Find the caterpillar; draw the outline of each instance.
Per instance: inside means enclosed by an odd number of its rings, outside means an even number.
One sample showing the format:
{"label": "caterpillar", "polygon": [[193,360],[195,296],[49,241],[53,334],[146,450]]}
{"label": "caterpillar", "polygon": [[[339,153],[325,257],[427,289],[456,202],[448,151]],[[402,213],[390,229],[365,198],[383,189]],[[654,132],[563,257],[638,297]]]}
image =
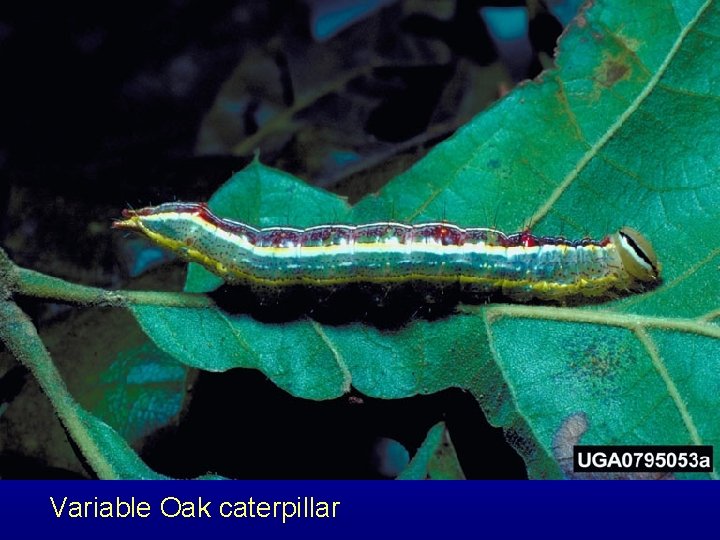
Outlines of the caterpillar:
{"label": "caterpillar", "polygon": [[295,286],[330,288],[351,283],[389,285],[402,283],[425,284],[436,287],[458,286],[463,293],[478,295],[500,293],[517,301],[541,300],[560,301],[573,297],[612,297],[622,293],[641,291],[659,282],[660,267],[657,257],[649,242],[636,230],[625,227],[599,241],[587,238],[571,241],[562,237],[536,236],[527,231],[509,234],[490,228],[462,228],[449,223],[437,222],[412,225],[390,222],[355,225],[324,225],[305,228],[279,227],[258,228],[214,215],[205,203],[183,203],[177,202],[123,212],[113,227],[142,233],[155,243],[177,254],[186,261],[199,263],[232,285],[248,285],[254,288],[279,288]]}

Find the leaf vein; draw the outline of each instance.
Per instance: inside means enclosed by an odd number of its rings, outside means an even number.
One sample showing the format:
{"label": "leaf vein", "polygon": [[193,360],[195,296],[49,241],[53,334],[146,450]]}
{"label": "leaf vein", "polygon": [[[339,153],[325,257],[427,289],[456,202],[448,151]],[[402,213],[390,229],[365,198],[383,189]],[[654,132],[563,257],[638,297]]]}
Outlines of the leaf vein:
{"label": "leaf vein", "polygon": [[[653,366],[665,383],[669,395],[675,405],[690,436],[694,445],[702,445],[703,441],[701,437],[690,412],[667,368],[662,358],[655,342],[647,332],[641,328],[634,328],[634,332],[636,336],[647,350],[652,362]],[[714,479],[718,479],[717,472],[712,472],[711,475]]]}
{"label": "leaf vein", "polygon": [[657,71],[629,106],[609,128],[605,134],[601,137],[579,161],[575,167],[568,173],[557,188],[553,191],[545,202],[531,218],[529,227],[532,227],[546,216],[549,210],[559,199],[596,155],[620,129],[628,119],[641,105],[657,85],[660,79],[668,68],[688,34],[694,28],[713,0],[707,0],[698,11],[695,16],[680,33]]}
{"label": "leaf vein", "polygon": [[256,361],[256,365],[259,365],[260,356],[258,354],[244,339],[242,333],[238,331],[236,327],[232,323],[229,318],[223,315],[220,315],[221,320],[226,323],[231,333],[241,347],[246,351],[255,357]]}
{"label": "leaf vein", "polygon": [[683,96],[701,99],[706,99],[714,101],[720,101],[720,96],[715,95],[711,94],[705,94],[682,88],[677,87],[672,85],[659,82],[657,87],[662,90],[666,91],[666,92]]}
{"label": "leaf vein", "polygon": [[334,343],[324,331],[321,325],[317,321],[312,321],[313,328],[318,335],[329,349],[333,355],[340,371],[341,372],[343,381],[342,388],[343,393],[346,393],[350,391],[352,382],[352,375],[349,368],[342,355]]}

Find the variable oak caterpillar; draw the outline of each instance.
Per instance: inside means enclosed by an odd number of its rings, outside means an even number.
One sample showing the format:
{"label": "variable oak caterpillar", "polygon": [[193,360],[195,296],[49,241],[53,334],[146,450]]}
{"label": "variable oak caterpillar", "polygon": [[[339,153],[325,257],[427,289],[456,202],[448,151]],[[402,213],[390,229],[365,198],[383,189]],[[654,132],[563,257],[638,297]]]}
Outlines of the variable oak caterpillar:
{"label": "variable oak caterpillar", "polygon": [[634,229],[623,228],[599,241],[588,239],[569,241],[562,237],[537,237],[526,231],[508,235],[490,228],[463,228],[444,222],[410,225],[388,222],[359,225],[323,225],[306,228],[274,227],[260,229],[238,222],[217,217],[202,203],[166,203],[153,207],[123,211],[123,219],[116,221],[114,227],[139,232],[188,261],[199,263],[231,284],[242,284],[257,288],[280,288],[292,286],[332,287],[352,283],[388,285],[404,283],[428,284],[435,287],[458,286],[463,294],[484,295],[497,292],[519,301],[535,299],[561,301],[571,297],[604,297],[628,291],[638,291],[658,282],[660,266],[649,242]]}

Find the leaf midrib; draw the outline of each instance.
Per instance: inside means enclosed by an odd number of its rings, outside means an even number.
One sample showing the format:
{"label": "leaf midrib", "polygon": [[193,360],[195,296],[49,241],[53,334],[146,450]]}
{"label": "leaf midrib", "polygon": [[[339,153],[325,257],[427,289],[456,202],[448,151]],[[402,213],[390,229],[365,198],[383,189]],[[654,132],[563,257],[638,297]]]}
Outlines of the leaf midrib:
{"label": "leaf midrib", "polygon": [[[619,130],[633,113],[634,113],[657,86],[660,80],[667,70],[687,36],[697,23],[714,0],[706,0],[695,15],[680,32],[665,58],[655,73],[649,80],[637,96],[596,143],[591,146],[578,162],[576,166],[571,170],[543,204],[537,210],[530,219],[527,227],[532,228],[543,219],[567,189],[577,178],[587,165]],[[559,84],[563,84],[561,79]]]}

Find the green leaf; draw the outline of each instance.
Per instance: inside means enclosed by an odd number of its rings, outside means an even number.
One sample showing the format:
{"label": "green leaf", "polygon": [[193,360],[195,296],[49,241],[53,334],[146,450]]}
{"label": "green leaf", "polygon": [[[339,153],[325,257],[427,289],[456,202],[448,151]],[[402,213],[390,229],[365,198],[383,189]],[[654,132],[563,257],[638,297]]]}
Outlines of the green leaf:
{"label": "green leaf", "polygon": [[407,467],[397,478],[402,480],[423,479],[437,480],[466,479],[459,463],[455,450],[444,422],[440,422],[431,428],[425,440]]}
{"label": "green leaf", "polygon": [[167,479],[168,477],[158,474],[147,466],[129,446],[125,440],[112,428],[79,406],[75,405],[75,413],[81,420],[85,427],[88,440],[112,467],[112,476],[101,476],[101,478],[126,479]]}
{"label": "green leaf", "polygon": [[157,429],[166,425],[179,414],[184,398],[188,368],[150,343],[145,343],[139,346],[120,352],[110,366],[102,375],[96,390],[100,396],[99,402],[92,408],[92,412],[109,424],[129,442],[134,443]]}
{"label": "green leaf", "polygon": [[[530,477],[563,477],[554,441],[568,419],[584,413],[588,425],[581,442],[636,444],[720,444],[720,424],[713,420],[720,396],[719,341],[720,290],[717,286],[720,243],[716,225],[720,220],[720,109],[719,6],[711,1],[598,1],[579,16],[559,44],[558,68],[516,89],[376,195],[353,206],[256,163],[234,176],[210,201],[219,214],[263,226],[290,223],[304,226],[326,222],[364,222],[391,219],[413,222],[446,218],[463,226],[489,224],[511,232],[531,225],[536,234],[601,237],[628,224],[650,238],[662,263],[662,285],[652,292],[576,309],[533,306],[466,307],[460,314],[437,321],[414,320],[394,333],[359,324],[324,326],[309,320],[273,325],[216,310],[189,310],[152,307],[132,307],[142,326],[159,346],[186,364],[219,371],[238,366],[258,368],[293,395],[315,399],[335,398],[353,386],[369,396],[396,398],[457,386],[474,392],[492,423],[502,426],[527,463]],[[216,285],[192,268],[188,280],[189,290],[208,290]]]}

